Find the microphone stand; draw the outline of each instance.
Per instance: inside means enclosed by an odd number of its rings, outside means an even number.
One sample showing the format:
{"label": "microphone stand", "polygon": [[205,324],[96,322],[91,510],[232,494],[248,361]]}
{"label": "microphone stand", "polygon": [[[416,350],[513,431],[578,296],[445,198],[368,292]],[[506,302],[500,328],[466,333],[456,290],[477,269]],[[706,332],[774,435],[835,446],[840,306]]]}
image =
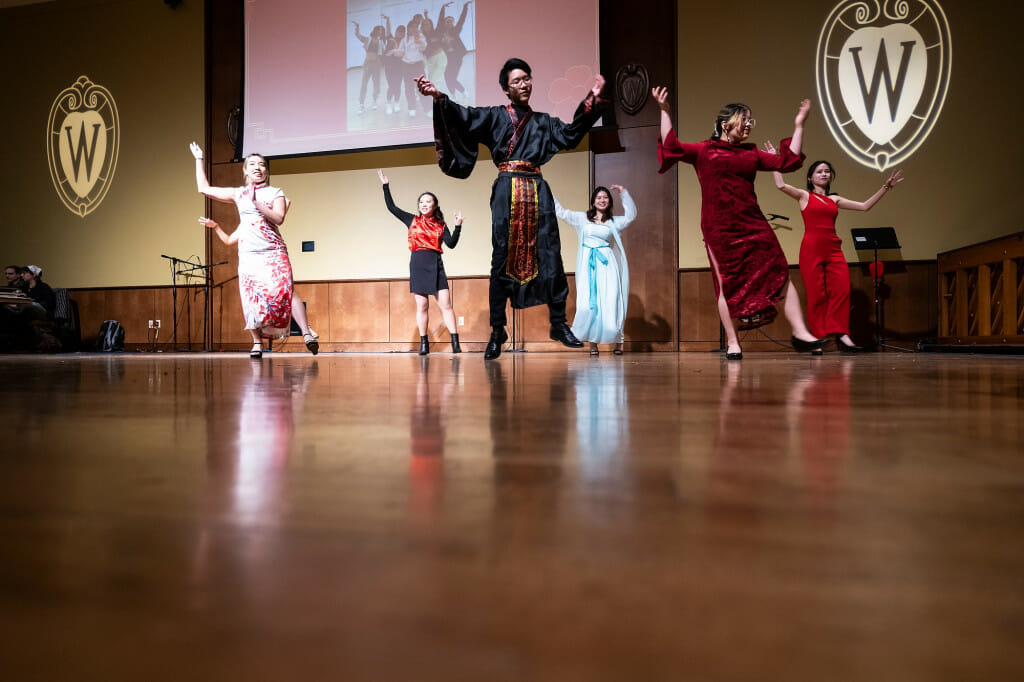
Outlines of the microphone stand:
{"label": "microphone stand", "polygon": [[[172,275],[172,344],[175,351],[179,351],[177,339],[178,312],[177,303],[177,276],[201,270],[204,272],[205,281],[204,290],[204,323],[203,338],[204,350],[209,350],[207,343],[207,320],[209,316],[209,298],[212,268],[227,263],[228,261],[207,265],[197,264],[190,261],[161,254],[161,257],[171,261]],[[184,267],[180,264],[188,265],[190,267]]]}
{"label": "microphone stand", "polygon": [[194,264],[190,268],[179,270],[179,274],[186,274],[196,271],[203,271],[204,281],[203,289],[204,297],[203,326],[203,350],[208,351],[212,349],[212,342],[208,343],[208,322],[210,311],[210,294],[212,283],[212,269],[217,266],[227,264],[228,260],[206,265]]}

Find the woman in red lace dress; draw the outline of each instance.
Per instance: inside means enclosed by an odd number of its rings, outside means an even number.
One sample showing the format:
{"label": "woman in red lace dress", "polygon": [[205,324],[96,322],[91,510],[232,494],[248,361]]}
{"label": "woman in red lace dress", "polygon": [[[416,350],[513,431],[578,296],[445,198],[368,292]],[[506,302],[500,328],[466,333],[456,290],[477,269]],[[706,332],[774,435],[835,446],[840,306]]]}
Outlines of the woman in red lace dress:
{"label": "woman in red lace dress", "polygon": [[758,205],[753,185],[758,170],[789,172],[800,168],[804,158],[801,152],[803,125],[810,108],[809,100],[802,101],[796,117],[793,136],[781,141],[778,155],[762,151],[747,140],[755,123],[748,106],[741,104],[728,104],[719,112],[711,140],[686,144],[677,139],[670,119],[667,88],[661,87],[652,90],[661,110],[661,133],[658,150],[661,174],[679,160],[694,165],[702,191],[701,229],[714,277],[718,309],[727,340],[727,359],[743,358],[736,330],[752,329],[769,323],[777,316],[776,305],[782,302],[784,315],[792,327],[791,342],[795,350],[820,354],[823,342],[812,335],[805,324],[798,295],[788,275],[788,263],[777,239]]}

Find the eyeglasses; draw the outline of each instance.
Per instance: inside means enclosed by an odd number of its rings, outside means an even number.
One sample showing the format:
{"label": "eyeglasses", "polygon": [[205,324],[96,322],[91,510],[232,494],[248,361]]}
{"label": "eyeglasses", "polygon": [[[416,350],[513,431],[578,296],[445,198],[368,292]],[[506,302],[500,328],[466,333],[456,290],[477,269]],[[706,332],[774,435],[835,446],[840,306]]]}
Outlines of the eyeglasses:
{"label": "eyeglasses", "polygon": [[520,87],[532,83],[532,76],[526,76],[509,81],[509,85],[512,87]]}
{"label": "eyeglasses", "polygon": [[749,125],[753,129],[756,125],[756,119],[752,118],[745,118],[741,120],[741,126],[745,126]]}

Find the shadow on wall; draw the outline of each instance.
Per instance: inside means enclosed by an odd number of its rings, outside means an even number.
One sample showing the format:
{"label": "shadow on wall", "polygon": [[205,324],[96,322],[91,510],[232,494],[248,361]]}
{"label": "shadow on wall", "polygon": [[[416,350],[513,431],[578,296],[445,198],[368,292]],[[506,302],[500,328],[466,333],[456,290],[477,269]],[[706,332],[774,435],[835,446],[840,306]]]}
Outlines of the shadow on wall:
{"label": "shadow on wall", "polygon": [[657,314],[648,320],[643,303],[639,297],[631,294],[629,300],[624,328],[626,340],[630,342],[630,349],[634,351],[653,351],[652,342],[671,342],[671,327],[666,319]]}

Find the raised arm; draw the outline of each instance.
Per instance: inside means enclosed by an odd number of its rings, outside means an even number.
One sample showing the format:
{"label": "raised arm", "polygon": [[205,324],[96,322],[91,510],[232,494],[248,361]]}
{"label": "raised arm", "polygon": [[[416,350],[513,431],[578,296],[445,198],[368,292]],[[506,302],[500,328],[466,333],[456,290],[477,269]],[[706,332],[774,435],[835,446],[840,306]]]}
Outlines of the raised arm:
{"label": "raised arm", "polygon": [[619,193],[624,212],[623,216],[619,217],[616,221],[619,229],[623,229],[635,220],[637,216],[637,207],[631,196],[626,188],[620,185],[611,185],[610,189],[617,191]]}
{"label": "raised arm", "polygon": [[403,223],[407,228],[410,227],[415,216],[397,207],[393,200],[390,190],[388,177],[379,168],[378,176],[382,184],[382,189],[386,206],[389,212]]}
{"label": "raised arm", "polygon": [[898,169],[891,173],[888,179],[883,183],[882,187],[866,200],[862,202],[851,201],[842,197],[837,197],[836,203],[839,208],[847,210],[868,211],[889,191],[903,180],[902,170]]}
{"label": "raised arm", "polygon": [[794,123],[794,130],[789,147],[793,154],[798,155],[802,154],[802,142],[804,123],[806,120],[810,110],[811,103],[809,99],[805,99],[801,101]]}
{"label": "raised arm", "polygon": [[455,248],[459,240],[463,223],[463,214],[459,211],[455,211],[454,216],[454,223],[455,227],[453,231],[446,225],[442,236],[445,244],[450,248]]}
{"label": "raised arm", "polygon": [[668,89],[665,87],[656,87],[652,89],[652,94],[661,111],[661,126],[660,130],[662,140],[667,139],[673,128],[670,116],[670,109],[668,101]]}
{"label": "raised arm", "polygon": [[353,21],[354,31],[355,35],[365,47],[367,45],[369,38],[366,36],[361,35],[359,26],[358,22]]}
{"label": "raised arm", "polygon": [[195,159],[195,173],[198,191],[206,196],[219,201],[229,203],[233,202],[234,192],[234,188],[217,187],[210,186],[203,162],[204,158],[202,149],[194,141],[190,145],[190,150]]}
{"label": "raised arm", "polygon": [[237,230],[230,235],[226,234],[219,225],[219,224],[212,220],[205,217],[199,217],[198,222],[210,229],[214,230],[216,234],[224,244],[229,245],[237,244],[238,239],[238,232]]}
{"label": "raised arm", "polygon": [[[806,199],[807,191],[797,188],[786,183],[781,172],[777,171],[773,171],[772,173],[775,184],[778,189],[788,196],[802,202]],[[765,151],[771,154],[778,154],[777,150],[770,140],[765,142],[764,147]]]}

